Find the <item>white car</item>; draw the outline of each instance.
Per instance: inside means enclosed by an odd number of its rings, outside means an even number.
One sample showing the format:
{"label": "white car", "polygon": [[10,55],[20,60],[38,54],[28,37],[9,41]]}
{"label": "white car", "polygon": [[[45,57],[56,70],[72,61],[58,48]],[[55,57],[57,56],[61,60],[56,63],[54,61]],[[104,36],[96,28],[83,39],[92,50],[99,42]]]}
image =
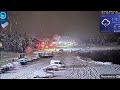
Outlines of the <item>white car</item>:
{"label": "white car", "polygon": [[5,71],[9,71],[11,69],[5,65],[4,65],[0,67],[5,69]]}
{"label": "white car", "polygon": [[42,68],[42,70],[47,71],[58,71],[59,69],[60,68],[56,65],[49,65],[47,66]]}
{"label": "white car", "polygon": [[27,63],[27,59],[25,58],[20,58],[22,59],[18,59],[18,62],[22,65],[26,65]]}
{"label": "white car", "polygon": [[42,70],[41,70],[34,72],[34,74],[33,78],[50,78],[54,77],[54,73],[50,72],[46,72]]}
{"label": "white car", "polygon": [[12,63],[9,63],[5,65],[11,69],[15,68],[15,67]]}
{"label": "white car", "polygon": [[59,67],[63,67],[64,69],[65,65],[65,64],[59,60],[51,60],[50,63],[50,65],[55,65]]}
{"label": "white car", "polygon": [[35,56],[30,59],[33,61],[41,59]]}
{"label": "white car", "polygon": [[14,69],[15,67],[12,63],[8,63],[8,64],[1,66],[3,68],[7,71]]}

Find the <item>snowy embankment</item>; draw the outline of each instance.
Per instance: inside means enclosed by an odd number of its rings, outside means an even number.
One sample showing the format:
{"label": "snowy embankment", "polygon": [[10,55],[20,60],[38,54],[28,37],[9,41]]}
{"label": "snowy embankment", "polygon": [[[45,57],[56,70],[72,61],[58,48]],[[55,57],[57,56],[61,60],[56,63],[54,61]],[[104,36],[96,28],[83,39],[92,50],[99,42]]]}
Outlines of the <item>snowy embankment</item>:
{"label": "snowy embankment", "polygon": [[83,60],[78,56],[76,57],[75,58],[83,62],[87,63],[91,63],[103,65],[112,65],[112,63],[110,62],[106,62],[94,61],[92,60],[88,62],[88,61]]}
{"label": "snowy embankment", "polygon": [[88,46],[84,47],[76,47],[69,49],[71,50],[79,52],[85,52],[98,51],[111,50],[120,50],[120,46],[118,45],[114,46],[95,46],[91,47],[91,46],[86,47]]}
{"label": "snowy embankment", "polygon": [[41,69],[43,67],[49,65],[49,59],[45,59],[47,60],[41,60],[31,63],[27,64],[29,65],[25,65],[23,66],[18,63],[19,62],[14,62],[15,67],[14,70],[12,70],[2,74],[0,74],[0,79],[28,79],[32,78],[32,74],[36,71]]}

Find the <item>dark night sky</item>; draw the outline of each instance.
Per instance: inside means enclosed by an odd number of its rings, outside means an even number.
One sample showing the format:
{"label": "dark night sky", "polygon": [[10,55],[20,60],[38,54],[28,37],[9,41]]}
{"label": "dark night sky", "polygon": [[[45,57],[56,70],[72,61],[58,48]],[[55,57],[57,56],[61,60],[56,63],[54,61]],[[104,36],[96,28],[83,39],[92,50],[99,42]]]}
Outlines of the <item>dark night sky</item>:
{"label": "dark night sky", "polygon": [[[70,35],[72,37],[79,38],[83,39],[88,37],[88,36],[100,34],[99,29],[99,16],[100,12],[94,11],[9,11],[8,14],[10,18],[10,20],[13,24],[12,26],[12,30],[16,30],[20,32],[27,32],[29,34],[35,35],[39,37],[51,37],[55,34],[62,35]],[[17,25],[15,25],[15,23],[17,20]]]}

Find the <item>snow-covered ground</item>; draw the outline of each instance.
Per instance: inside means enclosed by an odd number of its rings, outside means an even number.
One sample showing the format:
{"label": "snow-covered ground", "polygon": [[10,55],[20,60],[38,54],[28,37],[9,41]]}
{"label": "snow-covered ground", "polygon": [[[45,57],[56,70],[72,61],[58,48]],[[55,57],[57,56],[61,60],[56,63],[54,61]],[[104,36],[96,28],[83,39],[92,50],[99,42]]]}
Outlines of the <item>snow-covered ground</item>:
{"label": "snow-covered ground", "polygon": [[73,51],[84,52],[96,51],[109,50],[120,50],[120,46],[118,45],[114,46],[92,46],[94,47],[88,46],[79,46],[66,48],[61,48],[65,51],[69,51],[69,52]]}
{"label": "snow-covered ground", "polygon": [[[65,65],[66,63],[66,68],[62,70],[56,71],[54,71],[54,73],[56,77],[51,78],[54,79],[100,79],[100,75],[103,74],[120,74],[120,65],[116,65],[108,62],[102,63],[104,62],[97,62],[90,59],[88,60],[84,60],[80,58],[82,57],[78,57],[75,53],[67,52],[59,52],[61,53],[56,53],[54,58],[52,59],[58,59],[64,61]],[[33,79],[33,73],[38,70],[39,70],[44,67],[48,65],[49,65],[51,59],[41,59],[41,60],[30,63],[28,65],[22,66],[18,64],[15,69],[3,74],[0,74],[0,78],[3,79]]]}

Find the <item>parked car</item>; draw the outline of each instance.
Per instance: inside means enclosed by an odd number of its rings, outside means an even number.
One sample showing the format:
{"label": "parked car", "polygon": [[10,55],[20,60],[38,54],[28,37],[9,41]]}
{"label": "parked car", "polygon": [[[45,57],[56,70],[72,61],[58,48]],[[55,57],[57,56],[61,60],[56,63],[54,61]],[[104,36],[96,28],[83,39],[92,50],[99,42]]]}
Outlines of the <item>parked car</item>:
{"label": "parked car", "polygon": [[2,68],[6,71],[9,71],[10,69],[7,65],[4,65],[0,67]]}
{"label": "parked car", "polygon": [[55,65],[59,67],[63,67],[64,69],[65,65],[62,61],[58,60],[51,60],[50,65]]}
{"label": "parked car", "polygon": [[34,56],[34,57],[31,58],[32,61],[38,60],[38,58]]}
{"label": "parked car", "polygon": [[18,59],[18,62],[22,65],[26,65],[28,61],[27,60],[26,58],[20,58],[22,59]]}
{"label": "parked car", "polygon": [[40,52],[39,54],[40,58],[53,58],[54,54],[53,56],[53,52]]}
{"label": "parked car", "polygon": [[14,69],[15,67],[13,63],[10,63],[6,64],[0,67],[0,74],[2,73],[6,73],[4,72]]}
{"label": "parked car", "polygon": [[61,51],[63,51],[63,49],[58,50]]}
{"label": "parked car", "polygon": [[7,72],[6,71],[4,68],[0,67],[0,74]]}
{"label": "parked car", "polygon": [[35,61],[33,60],[40,60],[40,56],[39,52],[33,52],[33,55],[31,59],[31,60]]}
{"label": "parked car", "polygon": [[52,72],[46,72],[42,70],[40,70],[35,72],[34,73],[33,78],[50,78],[54,77],[54,73]]}
{"label": "parked car", "polygon": [[60,68],[56,65],[49,65],[43,68],[42,69],[42,70],[47,71],[58,71],[59,69]]}
{"label": "parked car", "polygon": [[20,53],[18,57],[18,59],[25,58],[25,53]]}
{"label": "parked car", "polygon": [[10,63],[9,63],[5,65],[11,69],[15,68],[14,64]]}

